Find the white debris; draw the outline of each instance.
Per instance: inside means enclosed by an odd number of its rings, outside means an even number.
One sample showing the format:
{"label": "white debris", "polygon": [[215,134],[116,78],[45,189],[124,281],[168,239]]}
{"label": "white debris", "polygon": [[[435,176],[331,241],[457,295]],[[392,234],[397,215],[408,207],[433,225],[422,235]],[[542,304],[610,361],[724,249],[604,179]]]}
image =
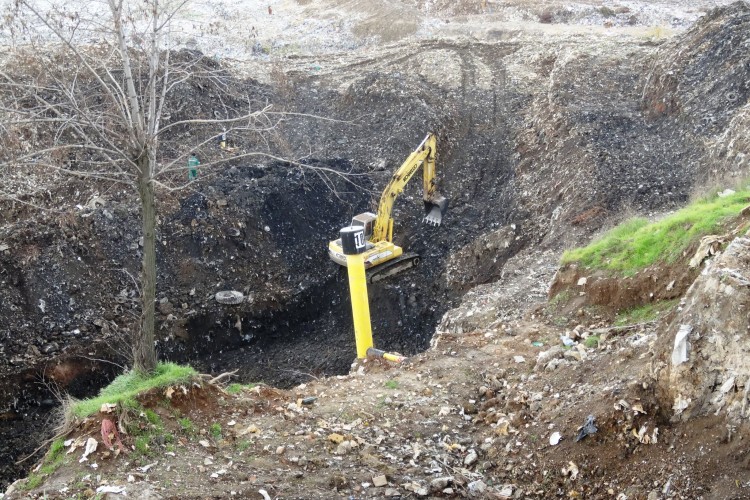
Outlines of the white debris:
{"label": "white debris", "polygon": [[674,346],[672,356],[672,363],[674,367],[688,360],[688,342],[687,337],[692,331],[692,326],[684,324],[680,326],[675,338]]}
{"label": "white debris", "polygon": [[79,461],[79,463],[86,461],[88,456],[92,453],[96,451],[98,444],[96,439],[90,437],[87,439],[83,455]]}
{"label": "white debris", "polygon": [[96,493],[103,493],[122,494],[123,496],[127,496],[126,490],[124,487],[118,486],[102,485],[104,486],[100,486],[96,489]]}
{"label": "white debris", "polygon": [[570,461],[567,467],[562,468],[562,474],[565,476],[570,476],[570,480],[573,481],[576,479],[579,472],[579,470],[577,466],[574,462]]}
{"label": "white debris", "polygon": [[258,492],[263,498],[265,500],[271,500],[271,498],[266,490],[262,489],[261,488]]}
{"label": "white debris", "polygon": [[559,432],[555,432],[550,435],[549,441],[550,445],[555,446],[560,442],[562,436]]}

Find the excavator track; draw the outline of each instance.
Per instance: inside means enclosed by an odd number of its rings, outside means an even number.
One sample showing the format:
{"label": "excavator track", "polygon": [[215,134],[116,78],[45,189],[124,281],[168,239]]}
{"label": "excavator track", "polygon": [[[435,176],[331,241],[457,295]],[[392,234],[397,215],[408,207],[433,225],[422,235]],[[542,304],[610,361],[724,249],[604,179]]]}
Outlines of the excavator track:
{"label": "excavator track", "polygon": [[405,253],[398,257],[367,271],[366,275],[368,283],[375,283],[382,280],[416,266],[418,265],[421,259],[419,255],[412,253]]}

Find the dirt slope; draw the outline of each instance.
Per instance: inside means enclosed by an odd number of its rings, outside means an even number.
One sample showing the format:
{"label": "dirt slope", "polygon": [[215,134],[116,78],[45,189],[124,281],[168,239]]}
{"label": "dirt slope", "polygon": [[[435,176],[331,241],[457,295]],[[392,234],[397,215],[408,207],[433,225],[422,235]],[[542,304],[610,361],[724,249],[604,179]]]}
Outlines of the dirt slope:
{"label": "dirt slope", "polygon": [[[117,416],[101,414],[84,423],[66,438],[82,443],[90,437],[100,442],[98,450],[79,464],[82,447],[67,455],[67,463],[27,494],[20,481],[6,498],[34,497],[69,498],[114,489],[139,498],[261,498],[263,489],[273,498],[557,498],[745,498],[748,494],[745,451],[741,441],[727,440],[726,430],[709,417],[670,426],[652,397],[648,379],[639,378],[639,371],[653,359],[654,327],[600,335],[600,342],[564,351],[558,344],[559,330],[531,322],[513,322],[492,329],[435,337],[435,347],[399,367],[371,361],[353,369],[353,375],[317,380],[286,391],[260,386],[231,395],[209,386],[189,386],[152,394],[141,401],[160,416],[159,432],[142,417],[132,414],[127,419],[132,430],[135,421],[151,440],[149,446],[116,457],[101,444],[100,420]],[[594,415],[597,432],[575,441],[588,415]],[[123,436],[128,449],[135,443],[133,436]]]}

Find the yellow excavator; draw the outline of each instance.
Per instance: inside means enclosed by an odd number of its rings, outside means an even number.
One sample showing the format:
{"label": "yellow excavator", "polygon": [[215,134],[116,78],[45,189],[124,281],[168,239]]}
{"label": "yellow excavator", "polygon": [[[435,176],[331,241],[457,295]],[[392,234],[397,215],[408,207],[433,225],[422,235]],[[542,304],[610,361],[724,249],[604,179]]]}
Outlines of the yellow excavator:
{"label": "yellow excavator", "polygon": [[[382,194],[379,202],[377,215],[367,211],[352,218],[351,227],[363,227],[367,239],[364,260],[369,283],[376,282],[416,265],[420,260],[418,255],[411,253],[404,254],[403,249],[392,242],[394,221],[391,215],[395,200],[419,168],[423,168],[424,193],[423,197],[426,215],[423,221],[431,225],[439,226],[448,206],[448,200],[439,194],[435,177],[436,153],[436,136],[430,132],[395,172]],[[329,257],[335,262],[343,266],[347,263],[340,238],[329,243]]]}

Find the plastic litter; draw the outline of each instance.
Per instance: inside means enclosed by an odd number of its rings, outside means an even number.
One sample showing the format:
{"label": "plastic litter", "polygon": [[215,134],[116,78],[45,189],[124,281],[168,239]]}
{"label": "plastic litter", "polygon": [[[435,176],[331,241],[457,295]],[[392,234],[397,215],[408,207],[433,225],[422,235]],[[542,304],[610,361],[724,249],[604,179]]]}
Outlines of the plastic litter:
{"label": "plastic litter", "polygon": [[588,415],[583,425],[579,430],[579,432],[575,440],[577,442],[583,439],[587,436],[595,433],[599,430],[595,424],[595,419],[594,415]]}
{"label": "plastic litter", "polygon": [[565,335],[560,335],[560,338],[563,344],[567,347],[571,347],[575,345],[575,341],[569,337]]}
{"label": "plastic litter", "polygon": [[232,304],[232,305],[241,303],[244,299],[244,294],[240,292],[236,291],[221,291],[216,293],[215,298],[216,301],[222,304]]}
{"label": "plastic litter", "polygon": [[693,329],[691,325],[683,324],[680,327],[675,337],[675,341],[672,356],[672,365],[676,366],[687,361],[688,359],[688,342],[687,338]]}
{"label": "plastic litter", "polygon": [[560,442],[561,438],[561,434],[559,432],[555,432],[550,436],[549,441],[550,445],[555,446]]}

